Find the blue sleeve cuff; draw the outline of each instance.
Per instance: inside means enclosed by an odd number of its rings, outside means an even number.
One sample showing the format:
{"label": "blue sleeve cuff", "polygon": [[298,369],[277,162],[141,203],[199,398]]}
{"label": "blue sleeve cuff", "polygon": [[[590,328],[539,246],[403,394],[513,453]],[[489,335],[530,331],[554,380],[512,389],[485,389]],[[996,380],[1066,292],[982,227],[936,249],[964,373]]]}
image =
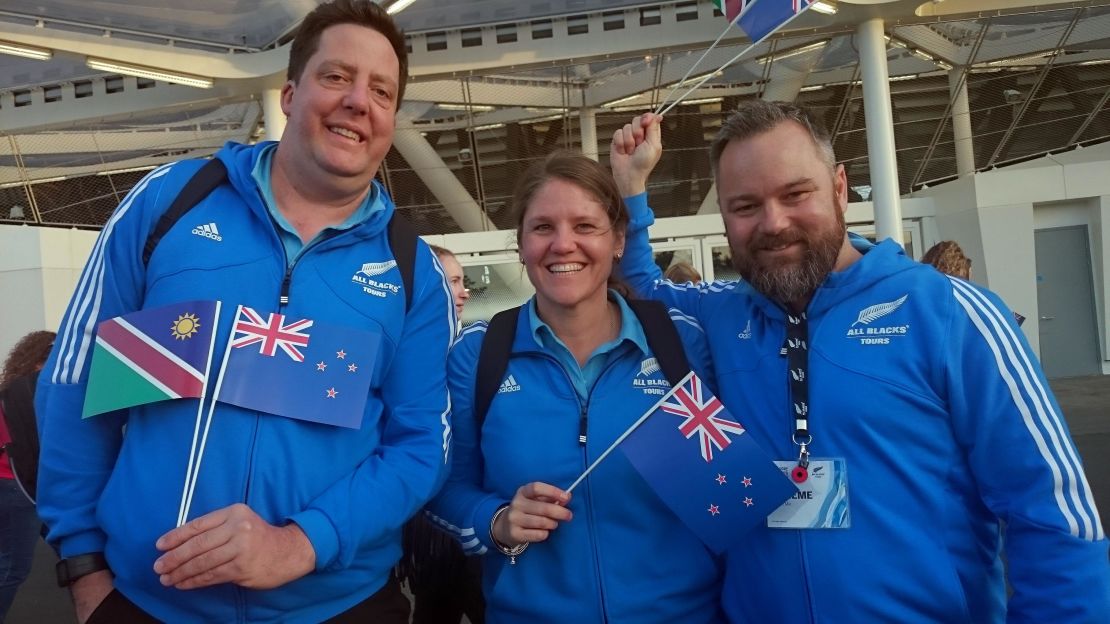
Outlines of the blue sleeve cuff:
{"label": "blue sleeve cuff", "polygon": [[629,230],[637,230],[646,229],[654,224],[654,214],[648,204],[648,197],[646,192],[623,198],[629,213],[630,220],[629,225]]}
{"label": "blue sleeve cuff", "polygon": [[104,552],[106,541],[106,537],[100,530],[92,530],[76,534],[66,537],[64,541],[59,545],[59,553],[61,558],[71,557],[87,553],[100,553]]}
{"label": "blue sleeve cuff", "polygon": [[339,551],[338,535],[329,519],[321,511],[310,509],[290,517],[290,521],[296,523],[303,531],[314,549],[315,555],[315,571],[325,570],[337,560]]}

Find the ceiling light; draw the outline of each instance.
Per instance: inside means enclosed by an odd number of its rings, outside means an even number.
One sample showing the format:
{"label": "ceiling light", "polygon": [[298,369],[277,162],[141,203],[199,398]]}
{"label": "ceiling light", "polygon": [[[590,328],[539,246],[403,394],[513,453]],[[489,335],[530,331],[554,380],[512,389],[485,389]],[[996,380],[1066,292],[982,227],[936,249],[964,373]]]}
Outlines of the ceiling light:
{"label": "ceiling light", "polygon": [[95,70],[132,76],[200,88],[210,88],[214,85],[212,79],[200,76],[179,73],[147,67],[88,57],[86,63],[88,67]]}
{"label": "ceiling light", "polygon": [[888,78],[888,82],[895,82],[911,80],[918,78],[918,74],[906,74],[908,75],[892,76]]}
{"label": "ceiling light", "polygon": [[496,109],[492,106],[484,105],[471,105],[451,103],[438,103],[437,107],[443,110],[456,111],[491,112]]}
{"label": "ceiling light", "polygon": [[387,14],[394,15],[400,12],[412,4],[416,0],[395,0],[386,10]]}
{"label": "ceiling light", "polygon": [[822,49],[831,41],[826,39],[809,44],[796,48],[777,53],[770,54],[758,60],[758,62],[765,63],[772,58],[777,61]]}
{"label": "ceiling light", "polygon": [[719,103],[724,99],[721,97],[707,97],[707,98],[684,100],[679,102],[680,105],[696,105],[714,103]]}
{"label": "ceiling light", "polygon": [[832,0],[818,0],[811,3],[809,7],[812,10],[816,12],[828,15],[835,15],[838,11],[837,5]]}
{"label": "ceiling light", "polygon": [[12,55],[39,60],[48,60],[52,58],[53,54],[53,50],[8,42],[0,41],[0,53]]}
{"label": "ceiling light", "polygon": [[476,132],[480,131],[496,129],[504,127],[504,123],[495,123],[493,124],[481,125],[471,128],[472,132]]}
{"label": "ceiling light", "polygon": [[642,97],[643,93],[638,93],[624,97],[616,99],[602,104],[599,106],[606,107],[611,107],[616,105],[625,103],[633,101],[638,99]]}
{"label": "ceiling light", "polygon": [[931,55],[921,50],[912,47],[909,51],[914,56],[920,59],[932,62],[935,62],[935,58]]}
{"label": "ceiling light", "polygon": [[936,60],[936,65],[941,69],[946,71],[950,71],[953,69],[953,65],[942,60]]}

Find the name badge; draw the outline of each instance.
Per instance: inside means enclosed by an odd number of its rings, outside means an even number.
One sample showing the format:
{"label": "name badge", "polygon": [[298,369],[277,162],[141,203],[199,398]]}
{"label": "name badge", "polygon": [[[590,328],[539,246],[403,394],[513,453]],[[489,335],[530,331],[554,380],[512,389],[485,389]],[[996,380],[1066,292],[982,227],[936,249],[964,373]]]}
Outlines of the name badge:
{"label": "name badge", "polygon": [[[846,465],[844,458],[810,459],[808,470],[808,479],[801,483],[795,483],[799,491],[767,517],[768,528],[787,529],[841,529],[850,527]],[[797,460],[776,460],[775,463],[787,477],[797,464]]]}

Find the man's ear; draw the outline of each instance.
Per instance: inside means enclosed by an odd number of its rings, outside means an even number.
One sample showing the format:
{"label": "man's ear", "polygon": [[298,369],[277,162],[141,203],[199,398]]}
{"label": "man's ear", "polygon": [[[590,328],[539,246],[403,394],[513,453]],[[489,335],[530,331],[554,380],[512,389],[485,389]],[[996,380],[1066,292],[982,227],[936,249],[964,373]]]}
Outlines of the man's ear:
{"label": "man's ear", "polygon": [[847,195],[848,187],[845,168],[842,164],[838,164],[835,169],[833,178],[834,192],[838,207],[842,213],[846,213],[848,202]]}
{"label": "man's ear", "polygon": [[280,100],[281,104],[281,108],[286,117],[289,117],[291,113],[293,95],[296,89],[296,83],[292,80],[288,80],[282,87]]}

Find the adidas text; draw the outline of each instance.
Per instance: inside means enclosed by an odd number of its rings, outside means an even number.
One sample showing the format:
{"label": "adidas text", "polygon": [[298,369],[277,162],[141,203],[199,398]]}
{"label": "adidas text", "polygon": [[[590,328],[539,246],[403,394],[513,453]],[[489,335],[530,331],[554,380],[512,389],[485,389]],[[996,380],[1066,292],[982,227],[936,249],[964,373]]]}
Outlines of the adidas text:
{"label": "adidas text", "polygon": [[221,235],[219,233],[217,226],[215,222],[210,223],[198,226],[192,229],[192,234],[208,238],[219,242],[223,240]]}
{"label": "adidas text", "polygon": [[516,381],[514,376],[511,373],[503,382],[498,389],[498,393],[516,392],[521,390],[521,386]]}

